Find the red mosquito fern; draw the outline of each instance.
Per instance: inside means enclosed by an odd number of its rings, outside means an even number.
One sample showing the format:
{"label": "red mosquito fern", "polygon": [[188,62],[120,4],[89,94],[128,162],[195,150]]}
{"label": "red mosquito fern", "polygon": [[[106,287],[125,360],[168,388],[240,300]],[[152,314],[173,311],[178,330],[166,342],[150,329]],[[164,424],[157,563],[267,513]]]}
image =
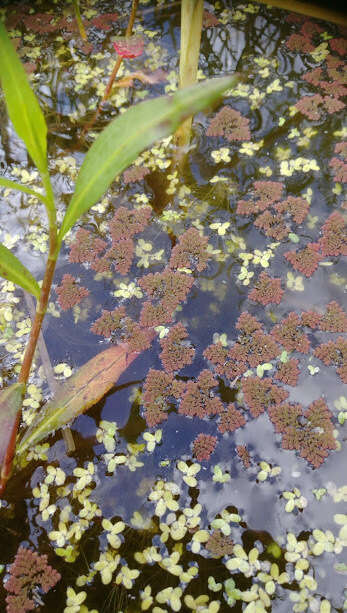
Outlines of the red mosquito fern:
{"label": "red mosquito fern", "polygon": [[121,239],[128,239],[132,237],[136,234],[143,231],[146,226],[147,226],[152,213],[152,210],[150,206],[143,206],[137,209],[130,210],[122,206],[117,209],[117,210],[113,218],[109,224],[109,229],[113,242],[116,242]]}
{"label": "red mosquito fern", "polygon": [[221,343],[215,343],[207,347],[204,352],[204,357],[212,363],[216,373],[222,376],[225,376],[232,380],[245,372],[248,368],[247,364],[248,352],[246,347],[243,347],[237,343],[230,349],[226,349]]}
{"label": "red mosquito fern", "polygon": [[179,303],[185,300],[194,282],[194,278],[191,275],[166,269],[160,273],[150,273],[139,279],[139,285],[147,294],[152,300],[157,301],[167,310],[171,312],[177,307]]}
{"label": "red mosquito fern", "polygon": [[325,331],[332,332],[339,332],[343,333],[347,332],[347,316],[342,307],[335,301],[331,301],[327,306],[325,314],[321,317],[320,324],[320,329]]}
{"label": "red mosquito fern", "polygon": [[196,228],[191,228],[182,234],[177,245],[172,249],[169,265],[169,267],[175,269],[184,268],[195,269],[200,272],[206,268],[208,260],[210,256],[207,250],[208,238],[201,235]]}
{"label": "red mosquito fern", "polygon": [[309,243],[305,248],[298,251],[289,251],[284,254],[284,257],[290,262],[294,269],[302,273],[307,277],[311,277],[316,270],[320,261],[324,258],[318,251],[319,247],[319,243]]}
{"label": "red mosquito fern", "polygon": [[298,351],[304,353],[308,353],[310,345],[309,339],[306,336],[301,329],[301,322],[299,316],[294,312],[290,312],[287,318],[283,319],[281,323],[276,325],[272,330],[271,333],[278,342],[285,347],[286,351]]}
{"label": "red mosquito fern", "polygon": [[287,40],[285,44],[287,48],[293,51],[304,53],[309,53],[314,50],[314,46],[308,37],[300,34],[294,33]]}
{"label": "red mosquito fern", "polygon": [[262,331],[263,329],[262,325],[256,318],[246,311],[239,316],[239,317],[236,323],[236,328],[240,330],[244,335],[250,335],[257,330]]}
{"label": "red mosquito fern", "polygon": [[254,220],[254,225],[262,230],[265,234],[265,235],[274,239],[280,241],[288,235],[290,231],[290,227],[286,224],[281,214],[275,214],[269,211],[265,211]]}
{"label": "red mosquito fern", "polygon": [[153,305],[150,301],[146,301],[143,305],[140,315],[140,322],[141,326],[146,327],[154,327],[168,323],[172,322],[172,309],[167,310],[163,304]]}
{"label": "red mosquito fern", "polygon": [[89,295],[89,291],[88,289],[78,285],[77,281],[73,276],[69,274],[65,274],[62,279],[61,285],[56,288],[56,292],[58,295],[58,301],[60,305],[63,310],[67,310],[81,302],[85,297]]}
{"label": "red mosquito fern", "polygon": [[185,391],[182,396],[179,406],[178,412],[186,415],[192,417],[196,416],[202,418],[221,413],[224,409],[223,404],[219,398],[213,395],[212,389],[216,387],[218,383],[214,378],[211,372],[207,369],[202,371],[196,381],[191,380],[187,382]]}
{"label": "red mosquito fern", "polygon": [[104,13],[104,14],[96,16],[91,19],[91,24],[98,29],[106,31],[110,31],[111,30],[111,26],[110,24],[118,20],[119,16],[117,13]]}
{"label": "red mosquito fern", "polygon": [[308,327],[312,329],[316,329],[319,328],[320,323],[321,319],[321,315],[315,311],[311,310],[311,311],[302,312],[301,315],[301,321],[302,325]]}
{"label": "red mosquito fern", "polygon": [[224,535],[221,531],[216,530],[211,533],[205,546],[208,551],[212,554],[214,558],[220,558],[224,556],[229,556],[232,554],[234,545],[232,538],[229,536]]}
{"label": "red mosquito fern", "polygon": [[253,194],[253,199],[248,201],[242,200],[238,202],[237,209],[237,213],[243,215],[251,215],[267,209],[274,203],[280,200],[284,186],[284,184],[282,183],[270,181],[255,181],[253,185],[254,189]]}
{"label": "red mosquito fern", "polygon": [[290,215],[295,223],[300,224],[304,221],[307,216],[310,206],[306,199],[298,197],[289,196],[287,199],[281,202],[274,205],[274,208],[280,213],[286,213]]}
{"label": "red mosquito fern", "polygon": [[123,328],[123,322],[126,315],[125,307],[122,306],[117,308],[112,311],[103,310],[101,315],[94,323],[91,327],[91,331],[95,334],[101,335],[106,337],[110,337],[112,333]]}
{"label": "red mosquito fern", "polygon": [[187,344],[187,340],[188,334],[186,328],[180,322],[171,328],[167,336],[160,340],[162,350],[160,357],[165,370],[170,373],[181,369],[192,362],[195,352],[194,348]]}
{"label": "red mosquito fern", "polygon": [[7,607],[6,608],[6,613],[24,613],[37,607],[34,598],[34,593],[37,588],[41,589],[43,593],[47,593],[60,580],[61,576],[55,569],[48,564],[46,555],[41,555],[28,549],[23,547],[19,547],[13,563],[10,568],[10,576],[4,586],[8,594],[6,598]]}
{"label": "red mosquito fern", "polygon": [[273,406],[282,403],[288,396],[288,392],[285,390],[273,384],[271,379],[261,379],[258,377],[247,377],[242,380],[242,390],[244,397],[244,399],[253,417],[257,417],[266,410]]}
{"label": "red mosquito fern", "polygon": [[294,404],[286,403],[269,407],[269,415],[271,420],[275,427],[276,432],[282,434],[282,446],[284,449],[297,450],[301,456],[317,468],[322,464],[328,455],[329,451],[336,448],[336,443],[333,432],[332,414],[328,408],[322,397],[312,403],[305,411],[300,404]]}
{"label": "red mosquito fern", "polygon": [[218,427],[219,431],[223,434],[226,432],[232,432],[239,428],[245,426],[246,420],[242,413],[237,409],[235,408],[234,403],[230,403],[226,409],[220,415],[220,419]]}
{"label": "red mosquito fern", "polygon": [[248,298],[253,301],[261,304],[264,306],[271,303],[280,304],[284,291],[281,287],[281,278],[271,278],[266,272],[262,272],[259,278],[251,292],[249,293]]}
{"label": "red mosquito fern", "polygon": [[144,416],[149,427],[153,427],[167,419],[168,398],[171,396],[172,389],[173,377],[165,372],[153,369],[150,369],[147,375],[144,386],[142,403],[145,408]]}
{"label": "red mosquito fern", "polygon": [[141,166],[133,166],[124,171],[123,176],[124,183],[127,184],[141,181],[146,175],[150,173],[150,171],[147,167]]}
{"label": "red mosquito fern", "polygon": [[322,344],[317,347],[314,352],[314,355],[321,360],[327,365],[333,364],[337,366],[337,372],[344,383],[347,383],[347,339],[341,336],[334,341],[330,341]]}
{"label": "red mosquito fern", "polygon": [[329,43],[331,50],[336,51],[340,56],[345,57],[347,53],[347,44],[345,39],[343,38],[334,38],[329,41]]}
{"label": "red mosquito fern", "polygon": [[94,323],[91,327],[91,331],[96,334],[108,337],[112,336],[114,340],[121,342],[127,342],[129,346],[129,351],[141,352],[150,347],[154,336],[152,331],[143,328],[126,315],[125,307],[121,306],[112,311],[103,310],[101,315]]}
{"label": "red mosquito fern", "polygon": [[250,468],[251,464],[251,460],[250,455],[245,445],[240,445],[236,446],[236,451],[245,469],[246,469]]}
{"label": "red mosquito fern", "polygon": [[340,213],[334,212],[329,217],[324,224],[322,228],[323,235],[320,241],[320,247],[324,256],[330,256],[347,255],[347,240],[346,225],[344,219]]}
{"label": "red mosquito fern", "polygon": [[113,245],[105,254],[104,258],[112,262],[115,268],[120,274],[124,275],[128,273],[130,269],[133,260],[134,250],[134,241],[130,238],[128,239],[122,239],[113,244]]}
{"label": "red mosquito fern", "polygon": [[277,368],[277,371],[274,378],[281,381],[285,384],[295,387],[297,384],[298,378],[300,374],[299,363],[299,359],[291,359],[284,363],[280,363]]}
{"label": "red mosquito fern", "polygon": [[93,263],[99,255],[106,247],[107,243],[99,238],[95,238],[89,231],[82,228],[79,228],[74,239],[70,245],[69,261],[73,263]]}
{"label": "red mosquito fern", "polygon": [[193,442],[193,455],[198,461],[209,460],[216,446],[217,442],[217,436],[208,435],[203,433],[200,433]]}
{"label": "red mosquito fern", "polygon": [[211,121],[206,133],[209,136],[220,136],[225,138],[229,141],[241,141],[250,140],[249,120],[241,115],[242,114],[229,106],[224,106]]}

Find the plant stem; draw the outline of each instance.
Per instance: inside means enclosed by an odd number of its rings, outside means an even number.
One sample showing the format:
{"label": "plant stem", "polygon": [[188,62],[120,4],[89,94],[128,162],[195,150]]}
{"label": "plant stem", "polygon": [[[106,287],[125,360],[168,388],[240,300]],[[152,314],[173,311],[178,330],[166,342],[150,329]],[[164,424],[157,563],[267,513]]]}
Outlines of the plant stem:
{"label": "plant stem", "polygon": [[[18,382],[23,384],[26,387],[30,372],[44,317],[46,312],[58,254],[59,250],[59,246],[57,238],[57,230],[56,225],[50,225],[49,238],[49,252],[39,300],[37,304],[35,315],[19,375]],[[21,416],[21,411],[18,411],[16,419],[12,431],[11,436],[3,462],[0,484],[0,496],[3,492],[7,482],[11,474],[13,458],[15,451],[17,434]]]}
{"label": "plant stem", "polygon": [[[118,56],[115,65],[111,74],[108,82],[102,99],[99,104],[97,109],[92,119],[85,127],[83,131],[83,134],[90,130],[99,116],[103,109],[104,103],[106,102],[110,95],[113,84],[123,60],[122,56]],[[127,37],[131,36],[138,5],[138,0],[133,0],[131,12],[128,23],[125,36]]]}
{"label": "plant stem", "polygon": [[80,35],[83,40],[87,40],[87,37],[83,22],[81,17],[79,5],[79,0],[74,0],[75,17],[78,25]]}
{"label": "plant stem", "polygon": [[[193,85],[197,80],[197,74],[199,57],[203,15],[203,0],[182,0],[181,11],[181,33],[180,56],[180,72],[179,87],[181,88]],[[188,117],[182,124],[176,132],[175,137],[176,144],[180,147],[189,144],[191,135],[191,131],[192,117]]]}

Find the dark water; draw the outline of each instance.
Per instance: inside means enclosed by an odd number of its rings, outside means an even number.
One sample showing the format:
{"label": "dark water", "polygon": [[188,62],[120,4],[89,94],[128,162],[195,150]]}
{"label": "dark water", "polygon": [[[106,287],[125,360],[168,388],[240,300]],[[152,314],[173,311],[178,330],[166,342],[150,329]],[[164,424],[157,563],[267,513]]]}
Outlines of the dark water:
{"label": "dark water", "polygon": [[[226,404],[234,402],[247,420],[244,427],[221,435],[217,418],[193,419],[179,413],[172,398],[167,419],[154,428],[147,428],[140,394],[149,368],[162,369],[159,339],[124,371],[111,393],[71,425],[76,451],[68,455],[60,432],[50,438],[47,459],[35,459],[13,477],[1,506],[1,564],[10,565],[20,544],[45,554],[63,578],[43,600],[40,611],[63,611],[65,606],[80,606],[66,601],[67,586],[87,594],[83,605],[99,611],[237,611],[343,611],[344,605],[346,528],[341,532],[347,494],[344,475],[346,427],[342,414],[347,411],[343,384],[334,366],[327,366],[312,354],[320,343],[338,339],[339,333],[304,328],[311,344],[308,353],[292,351],[289,357],[299,360],[300,375],[296,386],[280,385],[290,393],[288,401],[308,406],[322,396],[331,411],[337,447],[317,470],[296,452],[285,450],[266,412],[254,419],[241,393],[240,382],[219,376],[215,393]],[[347,280],[342,256],[325,256],[310,279],[293,269],[283,254],[321,239],[323,224],[334,211],[345,212],[343,185],[329,165],[336,145],[346,139],[342,109],[329,114],[324,107],[317,121],[293,110],[302,96],[324,94],[321,86],[305,82],[303,75],[321,66],[320,80],[337,80],[324,72],[330,62],[344,59],[331,40],[345,41],[345,29],[326,22],[301,18],[256,4],[222,3],[207,6],[220,22],[203,30],[199,68],[206,77],[239,72],[244,80],[224,101],[249,121],[250,139],[231,140],[206,135],[206,129],[221,106],[195,118],[188,161],[172,191],[170,181],[172,146],[167,142],[141,157],[149,172],[143,180],[127,185],[122,177],[85,217],[83,226],[99,237],[107,238],[108,223],[119,206],[133,207],[143,202],[153,206],[153,219],[135,240],[137,250],[129,274],[96,275],[89,267],[68,262],[70,235],[59,258],[55,284],[67,273],[75,275],[91,294],[74,310],[62,311],[53,290],[51,308],[44,325],[44,337],[53,367],[62,363],[75,370],[109,344],[89,331],[102,309],[111,310],[124,303],[129,315],[138,318],[143,299],[130,294],[141,276],[164,269],[173,244],[192,224],[205,232],[213,251],[206,270],[196,274],[191,294],[173,318],[186,326],[195,354],[193,362],[177,373],[178,380],[194,380],[204,368],[214,368],[202,355],[207,346],[225,334],[230,347],[238,338],[237,320],[243,311],[256,316],[267,333],[293,311],[299,314],[314,309],[323,315],[331,300],[343,307]],[[88,36],[92,49],[81,48],[77,33],[31,31],[25,21],[28,9],[8,4],[6,14],[20,13],[21,19],[14,26],[21,60],[35,65],[30,79],[46,115],[49,131],[49,156],[60,219],[73,190],[73,182],[93,134],[81,141],[82,128],[92,115],[115,60],[111,38],[125,30],[130,3],[89,3],[82,6],[84,19],[115,11],[120,15],[108,31],[91,23]],[[134,29],[145,38],[145,55],[124,63],[124,72],[165,70],[167,80],[148,86],[136,80],[133,88],[117,90],[93,130],[96,134],[122,109],[142,99],[173,91],[177,83],[180,13],[176,2],[169,6],[149,2],[140,6],[141,16]],[[1,210],[2,239],[37,277],[42,278],[47,242],[42,225],[42,208],[26,196],[2,191]],[[303,197],[310,202],[309,214],[301,224],[290,221],[292,234],[277,240],[258,230],[252,217],[237,214],[237,202],[253,198],[255,181],[283,182],[283,200],[289,196]],[[2,384],[14,381],[26,336],[16,335],[27,315],[27,306],[20,291],[2,285],[0,313],[2,336],[0,351]],[[6,177],[40,185],[23,146],[5,119],[1,127],[1,167]],[[263,270],[281,281],[284,294],[280,304],[261,305],[247,298]],[[232,539],[239,547],[225,557],[216,557],[193,537],[197,529]],[[24,413],[27,420],[50,391],[39,362],[32,376],[32,393]],[[218,444],[209,461],[197,462],[192,455],[192,444],[199,432],[218,437]],[[310,53],[289,48],[286,42],[303,27],[310,42]],[[101,420],[117,424],[115,444],[106,449],[99,430]],[[48,466],[60,467],[66,473],[64,482],[47,482]],[[34,6],[37,11],[69,16],[70,6]],[[246,445],[252,465],[245,470],[235,449]],[[162,438],[153,450],[143,434],[162,430]],[[119,536],[107,541],[111,526],[104,520],[121,521]],[[192,463],[200,465],[194,481],[183,481]],[[274,376],[280,357],[272,359],[263,379]],[[296,487],[298,507],[284,509]],[[164,487],[168,509],[157,508]],[[89,469],[89,476],[81,483],[79,469]],[[68,612],[88,609],[67,607]],[[317,549],[317,539],[325,543]]]}

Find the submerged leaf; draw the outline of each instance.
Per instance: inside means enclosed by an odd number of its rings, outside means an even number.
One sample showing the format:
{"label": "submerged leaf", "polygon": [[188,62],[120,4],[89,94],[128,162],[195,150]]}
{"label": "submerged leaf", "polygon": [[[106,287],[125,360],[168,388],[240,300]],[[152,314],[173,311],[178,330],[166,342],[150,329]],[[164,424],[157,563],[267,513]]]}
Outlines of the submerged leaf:
{"label": "submerged leaf", "polygon": [[137,352],[129,352],[128,345],[124,343],[112,347],[100,353],[86,363],[67,381],[60,385],[54,398],[44,406],[44,414],[40,413],[19,444],[16,453],[21,454],[59,428],[65,425],[99,401],[115,384],[120,376],[137,356]]}

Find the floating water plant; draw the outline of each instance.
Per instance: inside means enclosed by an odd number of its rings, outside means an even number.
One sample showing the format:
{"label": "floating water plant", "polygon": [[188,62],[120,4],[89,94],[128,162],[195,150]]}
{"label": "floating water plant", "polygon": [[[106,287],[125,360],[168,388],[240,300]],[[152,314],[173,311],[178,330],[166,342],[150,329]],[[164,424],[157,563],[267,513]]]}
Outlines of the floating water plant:
{"label": "floating water plant", "polygon": [[[24,70],[19,61],[4,26],[0,24],[0,47],[3,60],[1,78],[9,115],[17,132],[25,142],[29,153],[40,173],[45,194],[34,191],[35,196],[44,204],[49,222],[49,253],[41,289],[35,279],[7,247],[0,245],[1,260],[0,274],[34,295],[37,300],[37,310],[17,383],[1,394],[2,411],[11,414],[2,427],[1,452],[0,458],[2,466],[1,485],[2,491],[11,472],[12,459],[15,451],[16,435],[20,419],[22,399],[28,379],[37,342],[47,306],[58,254],[64,237],[74,224],[104,193],[116,175],[122,172],[137,156],[147,146],[155,140],[174,131],[187,112],[202,108],[232,83],[230,79],[222,80],[215,84],[194,87],[186,93],[182,90],[177,94],[179,103],[177,107],[170,101],[164,99],[147,102],[131,109],[109,125],[95,141],[88,153],[77,178],[74,193],[60,228],[57,226],[55,201],[47,163],[47,130],[45,120],[36,98],[29,86]],[[131,249],[128,243],[121,245],[117,244],[116,252],[109,253],[107,257],[115,257],[117,267],[124,273],[130,265],[129,256]],[[67,277],[64,284],[69,283],[69,304],[72,304],[72,287],[74,294],[74,303],[81,298],[81,287],[77,292],[73,280]],[[7,179],[1,179],[0,184],[6,187],[27,192],[29,188]],[[147,211],[144,219],[135,221],[131,218],[124,222],[127,227],[131,224],[135,233],[148,220]],[[60,294],[64,307],[69,305],[63,300],[67,295],[66,287],[62,286]],[[100,241],[93,249],[93,265],[101,246]],[[118,235],[118,222],[111,232],[115,240]],[[95,172],[95,165],[99,165],[102,159],[101,172]],[[72,259],[84,257],[72,251]],[[155,319],[150,322],[147,316],[146,322],[153,327]],[[77,412],[85,409],[83,401]],[[140,125],[142,129],[141,139],[138,130]],[[52,423],[53,430],[57,427],[57,423]],[[88,242],[88,237],[84,234],[84,240]],[[178,258],[173,255],[173,263]],[[142,314],[141,323],[146,318]],[[115,138],[118,144],[114,148]],[[69,413],[67,420],[73,416]]]}

